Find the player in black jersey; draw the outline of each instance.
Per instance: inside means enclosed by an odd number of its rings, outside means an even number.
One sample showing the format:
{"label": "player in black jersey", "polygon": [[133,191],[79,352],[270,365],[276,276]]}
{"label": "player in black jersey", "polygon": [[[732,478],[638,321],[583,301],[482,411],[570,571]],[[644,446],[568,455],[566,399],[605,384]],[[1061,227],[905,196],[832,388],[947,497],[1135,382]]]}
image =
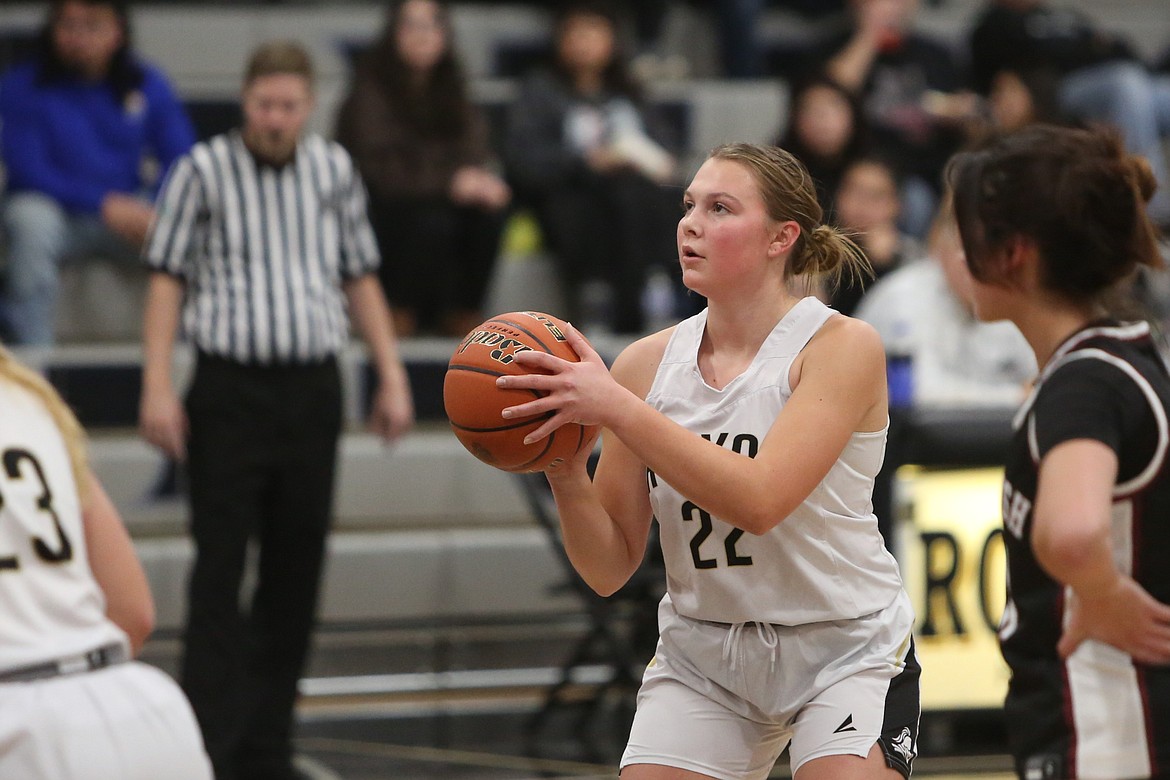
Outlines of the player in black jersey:
{"label": "player in black jersey", "polygon": [[1161,266],[1155,233],[1144,212],[1156,183],[1144,159],[1127,154],[1113,132],[1034,126],[955,157],[948,172],[968,264],[975,278],[974,305],[980,319],[1014,321],[1033,348],[1041,371],[1016,420],[1016,432],[1006,462],[1003,508],[1008,562],[1008,599],[1000,629],[1001,648],[1012,673],[1006,704],[1009,738],[1020,777],[1035,780],[1054,778],[1170,778],[1170,485],[1168,469],[1170,378],[1146,324],[1112,320],[1103,301],[1142,265]]}

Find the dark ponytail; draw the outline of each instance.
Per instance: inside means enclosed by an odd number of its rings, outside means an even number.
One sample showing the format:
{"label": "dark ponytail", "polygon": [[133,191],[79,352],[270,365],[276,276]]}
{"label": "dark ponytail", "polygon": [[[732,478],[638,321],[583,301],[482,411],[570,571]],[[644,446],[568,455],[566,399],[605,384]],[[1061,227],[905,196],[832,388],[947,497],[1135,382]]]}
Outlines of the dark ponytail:
{"label": "dark ponytail", "polygon": [[977,281],[996,284],[1003,273],[993,265],[993,252],[1013,237],[1026,237],[1036,244],[1043,259],[1041,284],[1056,294],[1074,302],[1100,299],[1121,281],[1130,278],[1139,266],[1162,267],[1162,260],[1157,245],[1157,232],[1147,216],[1145,208],[1157,185],[1147,161],[1127,153],[1118,133],[1108,128],[1078,129],[1045,125],[1036,125],[993,139],[978,149],[957,154],[946,171],[970,269]]}

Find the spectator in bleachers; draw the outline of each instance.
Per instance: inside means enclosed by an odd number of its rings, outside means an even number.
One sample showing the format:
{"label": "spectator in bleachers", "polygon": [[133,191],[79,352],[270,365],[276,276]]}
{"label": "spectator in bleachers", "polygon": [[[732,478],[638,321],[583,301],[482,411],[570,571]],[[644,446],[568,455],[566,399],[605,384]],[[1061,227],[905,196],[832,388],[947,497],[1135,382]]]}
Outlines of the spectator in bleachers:
{"label": "spectator in bleachers", "polygon": [[942,169],[950,155],[963,143],[966,119],[975,113],[975,97],[964,90],[964,77],[957,57],[948,45],[915,30],[919,0],[849,0],[848,23],[818,46],[810,56],[810,68],[822,71],[856,95],[862,104],[876,150],[890,157],[903,171],[901,228],[917,237],[925,236],[938,201]]}
{"label": "spectator in bleachers", "polygon": [[[371,398],[371,427],[389,443],[403,433],[414,419],[410,389],[376,270],[379,259],[360,178],[343,147],[305,130],[314,105],[313,66],[304,48],[293,42],[269,42],[258,47],[249,59],[242,92],[244,127],[200,143],[176,162],[159,197],[160,208],[144,253],[151,273],[144,315],[144,357],[140,425],[145,440],[187,466],[191,531],[196,553],[189,583],[181,682],[192,702],[219,780],[293,780],[292,732],[299,679],[307,660],[329,530],[343,408],[338,356],[348,340],[351,320],[363,336],[378,386]],[[180,326],[197,353],[193,379],[184,406],[172,383],[172,360]],[[247,609],[240,605],[248,549],[253,541],[258,551],[257,581]]]}
{"label": "spectator in bleachers", "polygon": [[1161,143],[1170,133],[1170,76],[1153,75],[1128,42],[1099,28],[1090,18],[1070,8],[1052,5],[1042,0],[990,0],[971,33],[970,43],[973,77],[977,90],[987,94],[997,74],[1005,70],[1023,71],[1048,68],[1060,76],[1058,96],[1062,111],[1083,122],[1107,122],[1120,130],[1130,151],[1148,158],[1161,187],[1149,204],[1149,216],[1162,226],[1170,226],[1170,178]]}
{"label": "spectator in bleachers", "polygon": [[912,400],[915,405],[993,405],[1014,406],[1023,400],[1026,385],[1036,376],[1035,358],[1027,342],[1014,325],[1004,322],[981,322],[974,317],[971,299],[971,281],[952,208],[946,200],[931,227],[925,259],[912,261],[893,271],[867,291],[855,314],[876,328],[890,356],[898,354],[909,358],[912,372]]}
{"label": "spectator in bleachers", "polygon": [[794,154],[806,167],[813,178],[819,200],[831,224],[835,224],[835,198],[845,168],[867,151],[867,141],[864,117],[855,95],[827,77],[820,75],[799,82],[792,91],[788,123],[777,144]]}
{"label": "spectator in bleachers", "polygon": [[852,314],[866,293],[866,287],[907,262],[921,256],[921,246],[916,239],[902,232],[897,225],[901,207],[899,172],[893,163],[878,156],[866,156],[853,161],[844,170],[835,203],[836,224],[852,236],[865,253],[872,267],[873,279],[864,279],[848,275],[842,277],[837,285],[829,291],[829,303],[837,310],[846,315]]}
{"label": "spectator in bleachers", "polygon": [[580,301],[587,282],[607,285],[612,295],[608,321],[599,323],[618,333],[631,334],[643,331],[642,293],[649,266],[664,264],[678,277],[676,248],[672,239],[681,191],[663,186],[675,180],[675,162],[631,78],[618,43],[616,15],[608,3],[573,2],[558,15],[554,35],[554,63],[529,75],[508,114],[506,145],[507,171],[520,196],[534,208],[544,237],[559,265],[570,317],[581,324],[589,317]]}
{"label": "spectator in bleachers", "polygon": [[664,31],[668,17],[681,4],[681,0],[640,0],[640,2],[628,4],[625,9],[632,23],[634,52],[631,62],[631,68],[636,78],[644,82],[685,78],[691,75],[691,62],[683,53],[666,51]]}
{"label": "spectator in bleachers", "polygon": [[1036,122],[1065,125],[1068,121],[1059,105],[1059,78],[1051,68],[1034,68],[1025,70],[1000,70],[993,79],[987,99],[986,111],[990,129],[999,132],[1009,132]]}
{"label": "spectator in bleachers", "polygon": [[[840,14],[845,10],[846,0],[717,0],[713,4],[717,19],[722,64],[726,76],[730,78],[758,78],[766,75],[767,53],[759,32],[761,17],[768,6],[782,6],[807,18],[822,19]],[[787,77],[793,74],[782,73],[777,75]]]}
{"label": "spectator in bleachers", "polygon": [[372,48],[363,55],[337,119],[336,138],[349,150],[370,192],[370,215],[382,254],[381,279],[393,309],[400,336],[420,332],[462,335],[482,321],[482,306],[496,259],[511,190],[494,171],[487,124],[479,109],[470,101],[467,83],[453,44],[448,7],[437,0],[400,0],[389,5],[384,30]]}
{"label": "spectator in bleachers", "polygon": [[7,275],[2,304],[12,344],[45,345],[53,342],[59,266],[66,258],[98,254],[134,262],[153,215],[148,159],[156,161],[155,171],[163,171],[193,144],[194,136],[188,117],[162,71],[140,60],[132,51],[127,6],[120,0],[53,0],[42,34],[38,54],[30,61],[15,65],[0,82],[0,151],[7,174],[8,190],[3,203],[3,221],[8,247]]}
{"label": "spectator in bleachers", "polygon": [[969,120],[967,129],[968,147],[983,143],[991,136],[1014,131],[1034,123],[1072,125],[1077,123],[1066,115],[1059,105],[1059,76],[1052,68],[1030,68],[1022,70],[1004,69],[995,74],[986,97],[982,102],[978,114]]}
{"label": "spectator in bleachers", "polygon": [[[692,0],[691,4],[702,7],[714,17],[713,24],[717,39],[722,76],[734,79],[754,79],[766,76],[768,53],[766,43],[759,33],[761,18],[770,5],[782,7],[809,19],[823,19],[844,12],[846,0],[713,0],[706,2]],[[634,26],[640,50],[651,50],[658,46],[665,20],[672,6],[681,4],[681,0],[640,0],[629,4],[634,15]],[[650,56],[657,67],[644,68],[649,71],[657,71],[676,76],[686,73],[685,55]],[[787,73],[775,74],[784,77],[791,75]],[[677,63],[681,57],[682,67]]]}
{"label": "spectator in bleachers", "polygon": [[992,80],[988,94],[977,117],[968,123],[968,147],[974,147],[986,142],[990,137],[1019,130],[1029,125],[1040,123],[1054,125],[1076,126],[1082,124],[1067,115],[1060,106],[1059,95],[1060,77],[1053,68],[1036,67],[1021,70],[1005,69],[996,73]]}

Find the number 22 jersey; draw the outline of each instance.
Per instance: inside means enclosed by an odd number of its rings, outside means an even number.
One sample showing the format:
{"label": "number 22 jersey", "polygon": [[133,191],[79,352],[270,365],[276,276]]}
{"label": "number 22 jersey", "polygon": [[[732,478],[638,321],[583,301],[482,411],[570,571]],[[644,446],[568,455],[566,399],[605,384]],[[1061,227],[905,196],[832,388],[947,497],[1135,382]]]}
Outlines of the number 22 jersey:
{"label": "number 22 jersey", "polygon": [[[883,461],[887,429],[852,434],[842,454],[822,481],[792,514],[763,535],[749,534],[711,515],[652,472],[648,474],[651,501],[659,526],[670,598],[677,612],[692,618],[725,623],[756,622],[791,625],[856,618],[888,607],[903,589],[897,564],[885,546],[872,509],[872,488]],[[835,311],[811,296],[798,302],[773,329],[746,370],[720,390],[708,386],[701,375],[696,358],[706,325],[706,310],[680,323],[672,334],[646,402],[690,431],[752,458],[792,394],[788,377],[794,359]]]}

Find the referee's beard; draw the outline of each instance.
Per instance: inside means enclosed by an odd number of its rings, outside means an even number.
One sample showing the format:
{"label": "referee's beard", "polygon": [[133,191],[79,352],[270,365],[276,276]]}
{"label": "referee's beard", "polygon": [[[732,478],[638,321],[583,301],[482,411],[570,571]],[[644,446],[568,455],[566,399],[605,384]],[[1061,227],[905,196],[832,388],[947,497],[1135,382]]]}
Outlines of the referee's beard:
{"label": "referee's beard", "polygon": [[300,134],[281,130],[275,130],[263,131],[255,128],[245,127],[242,134],[245,145],[253,155],[262,162],[275,167],[282,167],[294,158]]}

